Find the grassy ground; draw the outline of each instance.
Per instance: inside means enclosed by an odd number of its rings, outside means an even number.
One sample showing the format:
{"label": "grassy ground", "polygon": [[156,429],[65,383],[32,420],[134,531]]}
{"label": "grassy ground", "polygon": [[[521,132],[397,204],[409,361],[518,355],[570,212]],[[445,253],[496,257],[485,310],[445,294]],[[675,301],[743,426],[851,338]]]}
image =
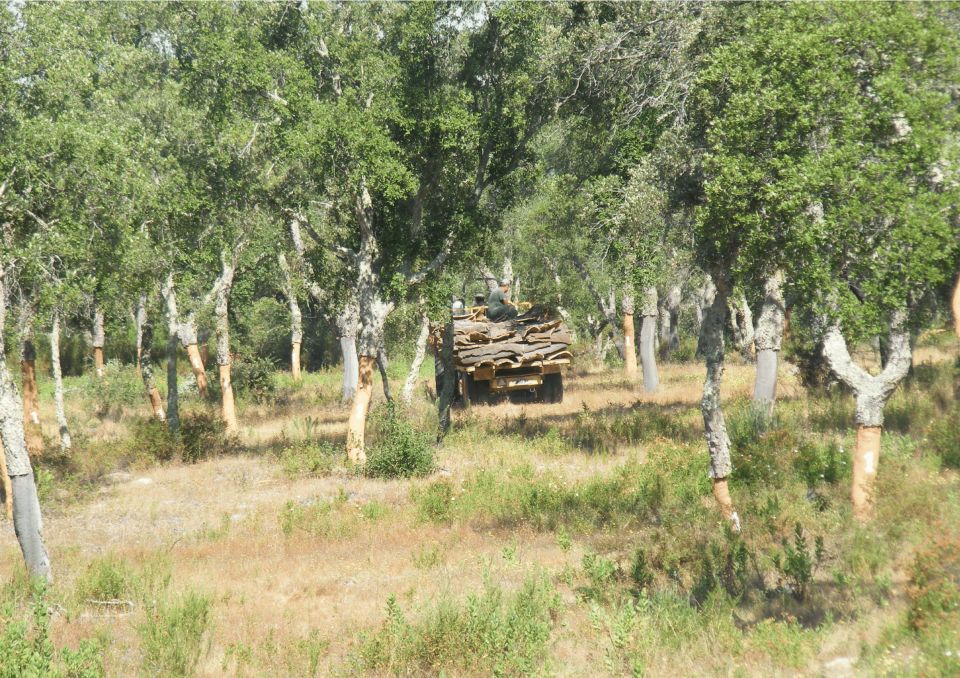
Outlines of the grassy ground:
{"label": "grassy ground", "polygon": [[[208,404],[184,387],[184,440],[179,448],[150,420],[133,370],[111,365],[104,385],[86,377],[67,381],[75,450],[58,456],[50,384],[41,382],[41,413],[49,451],[38,472],[55,580],[47,592],[30,588],[10,523],[0,522],[0,656],[60,667],[72,675],[162,675],[423,676],[960,675],[960,411],[957,343],[937,334],[917,350],[914,373],[887,406],[875,521],[863,528],[852,519],[848,501],[853,402],[838,390],[807,393],[784,363],[775,424],[765,427],[749,414],[753,368],[732,357],[724,381],[724,402],[736,452],[732,493],[745,527],[739,536],[726,530],[711,498],[699,408],[703,368],[695,363],[661,365],[661,392],[649,397],[618,376],[619,368],[579,364],[566,375],[563,405],[501,405],[459,412],[426,477],[375,480],[348,470],[342,456],[346,410],[340,407],[338,373],[310,374],[297,386],[284,375],[257,381],[240,400],[241,437],[225,439]],[[427,368],[412,409],[392,421],[383,407],[375,412],[369,439],[382,450],[421,450],[435,423]],[[390,373],[393,394],[402,388],[403,364]],[[12,662],[0,661],[0,676],[17,675]],[[384,402],[377,380],[375,405]]]}

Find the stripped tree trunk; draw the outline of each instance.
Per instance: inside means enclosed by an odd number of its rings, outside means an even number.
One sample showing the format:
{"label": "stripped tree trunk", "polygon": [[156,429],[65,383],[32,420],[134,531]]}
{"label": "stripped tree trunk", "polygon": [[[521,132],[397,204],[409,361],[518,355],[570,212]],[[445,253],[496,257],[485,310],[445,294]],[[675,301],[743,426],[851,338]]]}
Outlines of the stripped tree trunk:
{"label": "stripped tree trunk", "polygon": [[637,362],[635,334],[634,315],[635,308],[633,295],[625,293],[622,299],[624,347],[625,357],[624,378],[632,380],[637,378]]}
{"label": "stripped tree trunk", "polygon": [[94,311],[92,334],[92,342],[94,362],[97,376],[103,378],[104,371],[103,347],[105,342],[104,321],[104,313],[97,307]]}
{"label": "stripped tree trunk", "polygon": [[20,362],[22,382],[22,402],[24,425],[24,430],[28,453],[33,458],[42,458],[44,451],[44,444],[41,424],[39,417],[39,396],[36,375],[36,351],[31,340],[25,338],[21,340],[20,355]]}
{"label": "stripped tree trunk", "polygon": [[699,352],[704,355],[707,369],[701,406],[707,444],[710,457],[709,477],[713,479],[715,497],[725,519],[731,520],[736,530],[740,529],[739,519],[729,494],[727,478],[732,471],[730,451],[731,446],[722,410],[720,391],[724,367],[725,342],[724,337],[724,327],[727,321],[729,282],[725,273],[716,274],[715,285],[707,286],[704,301],[704,318],[699,339]]}
{"label": "stripped tree trunk", "polygon": [[891,313],[890,324],[889,353],[886,365],[879,375],[873,376],[855,364],[850,356],[845,340],[838,324],[834,322],[825,331],[823,345],[823,354],[832,370],[842,382],[853,390],[855,398],[855,420],[857,424],[857,437],[853,463],[853,481],[851,495],[855,517],[862,522],[871,516],[874,494],[874,483],[879,462],[884,407],[897,386],[908,374],[912,361],[912,354],[906,327],[907,311],[901,308]]}
{"label": "stripped tree trunk", "polygon": [[153,330],[151,325],[144,323],[141,327],[143,340],[148,349],[140,355],[141,375],[147,395],[150,406],[152,416],[156,418],[161,422],[165,420],[162,400],[155,383],[154,369],[151,354],[149,347],[152,346],[153,336]]}
{"label": "stripped tree trunk", "polygon": [[670,287],[669,291],[664,297],[661,304],[660,329],[660,356],[665,359],[674,351],[679,349],[678,323],[681,298],[681,289],[679,285],[675,284]]}
{"label": "stripped tree trunk", "polygon": [[194,316],[192,312],[186,319],[179,324],[178,334],[181,343],[187,354],[198,387],[198,391],[202,396],[207,397],[209,393],[204,364],[198,346],[198,340]]}
{"label": "stripped tree trunk", "polygon": [[229,347],[229,328],[228,303],[237,264],[242,246],[241,242],[234,249],[233,258],[229,262],[225,254],[222,259],[222,272],[216,288],[215,301],[216,332],[217,338],[217,357],[222,395],[222,417],[226,433],[234,436],[238,431],[234,397],[230,373],[231,365]]}
{"label": "stripped tree trunk", "polygon": [[143,328],[147,321],[147,310],[146,306],[147,298],[147,294],[143,291],[139,297],[135,313],[137,364],[137,371],[138,377],[142,378],[140,361],[143,350]]}
{"label": "stripped tree trunk", "polygon": [[179,432],[178,387],[177,362],[177,349],[179,325],[179,320],[174,289],[174,281],[172,271],[161,285],[162,295],[166,301],[168,326],[167,357],[167,403],[166,418],[169,427],[176,437]]}
{"label": "stripped tree trunk", "polygon": [[31,578],[40,577],[50,581],[52,577],[49,557],[42,534],[42,519],[33,471],[30,463],[24,427],[21,398],[7,368],[3,338],[6,313],[6,306],[9,284],[4,279],[0,284],[0,362],[0,440],[3,446],[7,472],[10,478],[10,495],[12,499],[14,529]]}
{"label": "stripped tree trunk", "polygon": [[56,414],[60,438],[61,450],[69,450],[72,445],[70,433],[65,413],[64,392],[60,355],[60,311],[58,307],[53,309],[51,332],[49,336],[52,368],[55,388],[54,396]]}
{"label": "stripped tree trunk", "polygon": [[644,289],[644,298],[642,310],[643,321],[641,326],[640,349],[640,355],[643,377],[644,391],[650,393],[656,392],[659,386],[659,382],[654,343],[654,338],[656,334],[657,310],[657,291],[655,287],[650,286]]}
{"label": "stripped tree trunk", "polygon": [[302,315],[296,293],[296,288],[294,284],[293,275],[285,255],[281,252],[278,259],[283,277],[283,292],[287,299],[291,317],[291,335],[292,339],[291,370],[292,379],[296,382],[301,380],[301,366],[300,355],[303,336],[302,321]]}
{"label": "stripped tree trunk", "polygon": [[340,338],[341,351],[343,359],[342,404],[352,402],[356,394],[359,377],[359,366],[357,352],[357,337],[360,312],[355,297],[351,296],[334,319]]}
{"label": "stripped tree trunk", "polygon": [[430,332],[430,321],[425,309],[426,299],[422,294],[419,299],[419,311],[421,318],[421,326],[416,345],[416,350],[414,359],[404,385],[402,393],[402,398],[406,405],[411,405],[414,391],[416,386],[424,359],[426,350],[427,342]]}
{"label": "stripped tree trunk", "polygon": [[779,356],[783,337],[785,312],[782,290],[783,275],[779,271],[766,279],[764,303],[758,320],[755,338],[757,357],[757,367],[753,402],[756,410],[764,413],[767,417],[772,416],[776,398],[777,389]]}

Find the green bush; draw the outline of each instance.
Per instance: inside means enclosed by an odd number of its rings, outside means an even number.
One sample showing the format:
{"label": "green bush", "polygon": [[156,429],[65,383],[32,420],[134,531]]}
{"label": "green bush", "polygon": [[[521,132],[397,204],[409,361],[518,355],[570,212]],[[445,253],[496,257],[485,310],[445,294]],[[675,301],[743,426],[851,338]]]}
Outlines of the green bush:
{"label": "green bush", "polygon": [[75,594],[81,605],[91,600],[98,601],[108,601],[132,598],[135,585],[136,576],[133,570],[125,560],[112,553],[102,557],[97,558],[90,562],[85,572],[78,578],[75,588]]}
{"label": "green bush", "polygon": [[219,416],[209,411],[200,411],[182,415],[180,422],[181,446],[182,460],[186,462],[196,462],[209,458],[216,458],[229,451],[234,442],[226,433],[224,424]]}
{"label": "green bush", "polygon": [[785,481],[787,468],[785,451],[794,448],[796,441],[794,435],[789,431],[778,428],[778,422],[749,405],[743,405],[731,415],[728,426],[728,433],[731,443],[731,459],[733,467],[732,477],[738,482],[750,485],[781,487]]}
{"label": "green bush", "polygon": [[46,582],[40,578],[34,582],[29,617],[17,620],[17,612],[13,603],[7,602],[0,607],[0,678],[102,678],[105,673],[100,645],[96,640],[82,639],[76,652],[67,648],[57,649],[50,637],[50,611],[46,599]]}
{"label": "green bush", "polygon": [[148,675],[170,677],[184,677],[193,675],[203,648],[203,639],[210,624],[211,612],[211,602],[207,596],[189,591],[178,601],[163,598],[147,608],[147,620],[136,626],[144,653],[143,668]]}
{"label": "green bush", "polygon": [[294,440],[284,439],[277,452],[279,460],[289,478],[321,476],[329,472],[343,456],[343,449],[327,441],[319,442],[315,440]]}
{"label": "green bush", "polygon": [[166,423],[153,418],[137,420],[132,425],[133,431],[127,443],[131,457],[145,459],[158,462],[169,461],[175,457],[177,448],[174,438]]}
{"label": "green bush", "polygon": [[935,420],[928,430],[926,435],[931,447],[936,455],[941,458],[943,466],[960,470],[960,405],[955,405],[951,411],[941,418]]}
{"label": "green bush", "polygon": [[794,450],[795,457],[793,463],[794,470],[806,483],[809,488],[814,488],[822,482],[834,484],[848,477],[851,471],[841,447],[836,442],[818,443],[812,441],[802,440]]}
{"label": "green bush", "polygon": [[415,426],[400,405],[388,402],[375,409],[372,417],[377,426],[377,434],[373,443],[368,450],[368,456],[364,471],[367,476],[379,478],[416,477],[426,476],[434,470],[431,435]]}
{"label": "green bush", "polygon": [[[259,403],[269,402],[276,392],[276,367],[274,363],[266,358],[256,357],[242,358],[231,364],[231,380],[235,394],[239,398],[247,398]],[[219,383],[218,374],[214,382]]]}

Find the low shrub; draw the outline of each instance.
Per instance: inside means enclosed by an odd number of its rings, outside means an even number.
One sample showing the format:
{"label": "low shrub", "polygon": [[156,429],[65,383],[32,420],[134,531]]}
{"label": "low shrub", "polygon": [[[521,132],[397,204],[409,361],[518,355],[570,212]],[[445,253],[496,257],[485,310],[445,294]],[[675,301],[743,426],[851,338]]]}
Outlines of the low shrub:
{"label": "low shrub", "polygon": [[934,421],[927,431],[926,435],[934,454],[940,457],[943,466],[960,470],[960,405],[955,405],[951,411],[944,416]]}
{"label": "low shrub", "polygon": [[948,529],[940,538],[930,541],[918,550],[910,567],[907,594],[910,602],[907,621],[910,628],[917,632],[927,631],[934,627],[949,626],[960,627],[960,533]]}
{"label": "low shrub", "polygon": [[291,478],[304,477],[317,477],[329,473],[342,458],[344,452],[343,448],[328,441],[306,440],[291,440],[285,437],[277,451],[277,455],[286,475]]}
{"label": "low shrub", "polygon": [[845,479],[852,473],[841,445],[835,442],[820,443],[809,440],[801,440],[794,451],[793,467],[796,472],[806,483],[809,488],[813,489],[823,482],[833,484]]}
{"label": "low shrub", "polygon": [[137,626],[143,652],[143,669],[147,674],[155,676],[184,677],[193,675],[203,649],[203,640],[211,622],[211,601],[207,596],[194,592],[187,592],[179,600],[163,598],[148,607],[146,620]]}
{"label": "low shrub", "polygon": [[208,458],[217,458],[231,449],[236,442],[226,434],[225,426],[221,418],[214,413],[207,411],[198,411],[183,415],[180,420],[181,448],[182,461],[191,463],[201,461]]}
{"label": "low shrub", "polygon": [[364,472],[367,476],[376,478],[421,477],[430,474],[434,469],[431,434],[418,428],[399,404],[387,402],[373,411],[372,418],[376,426],[376,434],[373,442],[370,446]]}
{"label": "low shrub", "polygon": [[270,360],[259,357],[252,357],[248,358],[242,358],[233,363],[231,369],[231,379],[235,393],[237,397],[247,398],[259,403],[269,402],[276,390],[276,365]]}

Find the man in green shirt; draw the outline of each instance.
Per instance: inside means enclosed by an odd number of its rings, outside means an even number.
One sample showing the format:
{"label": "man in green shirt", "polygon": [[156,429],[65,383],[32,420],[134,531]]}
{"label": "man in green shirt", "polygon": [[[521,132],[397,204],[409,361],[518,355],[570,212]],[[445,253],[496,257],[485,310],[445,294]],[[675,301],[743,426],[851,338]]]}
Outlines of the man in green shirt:
{"label": "man in green shirt", "polygon": [[487,316],[492,320],[497,321],[515,319],[518,315],[518,311],[516,307],[506,299],[506,295],[509,290],[509,282],[503,279],[500,283],[499,288],[492,291],[487,298]]}

